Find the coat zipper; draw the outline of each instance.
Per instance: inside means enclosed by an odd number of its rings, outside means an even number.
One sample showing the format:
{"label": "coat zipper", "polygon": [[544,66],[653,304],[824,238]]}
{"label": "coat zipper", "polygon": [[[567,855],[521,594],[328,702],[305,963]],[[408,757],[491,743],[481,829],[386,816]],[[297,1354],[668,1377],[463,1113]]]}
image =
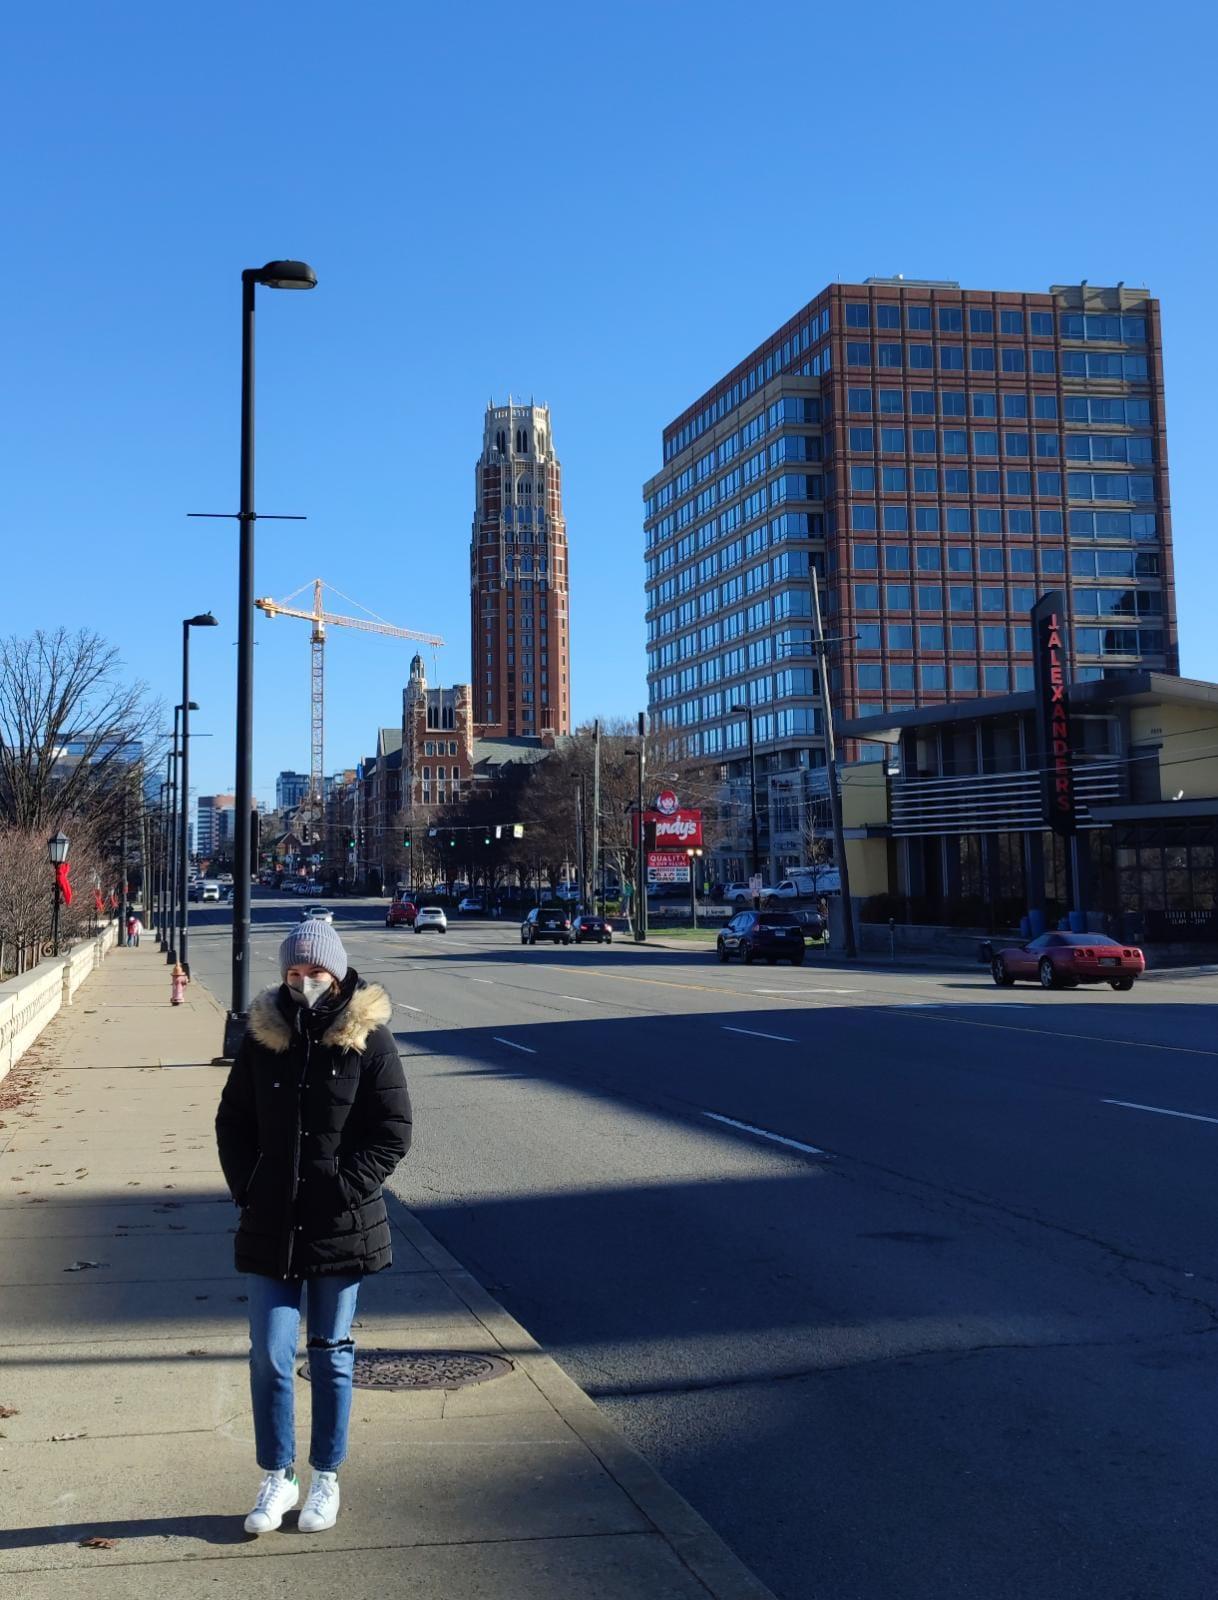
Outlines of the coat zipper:
{"label": "coat zipper", "polygon": [[299,1189],[299,1169],[301,1150],[301,1099],[308,1075],[311,1053],[311,1035],[305,1027],[302,1031],[304,1043],[304,1064],[297,1083],[297,1093],[292,1175],[291,1212],[283,1276],[285,1280],[290,1277],[297,1227],[295,1220],[297,1212]]}

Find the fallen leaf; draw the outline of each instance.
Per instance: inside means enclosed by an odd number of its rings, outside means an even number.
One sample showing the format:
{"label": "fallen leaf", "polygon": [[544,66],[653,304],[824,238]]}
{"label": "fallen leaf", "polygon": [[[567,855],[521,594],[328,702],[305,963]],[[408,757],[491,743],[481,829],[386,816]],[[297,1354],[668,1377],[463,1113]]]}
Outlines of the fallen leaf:
{"label": "fallen leaf", "polygon": [[108,1263],[91,1260],[78,1260],[69,1266],[63,1269],[66,1272],[76,1272],[91,1269],[95,1269],[108,1266]]}
{"label": "fallen leaf", "polygon": [[68,1442],[78,1440],[87,1436],[85,1429],[78,1432],[68,1432],[51,1436],[50,1442]]}
{"label": "fallen leaf", "polygon": [[0,1404],[0,1419],[6,1419],[20,1414],[18,1408],[4,1404]]}
{"label": "fallen leaf", "polygon": [[111,1550],[117,1548],[120,1541],[114,1538],[99,1536],[90,1536],[78,1540],[79,1547]]}
{"label": "fallen leaf", "polygon": [[194,1357],[205,1357],[208,1353],[205,1349],[199,1348],[190,1349],[186,1352],[187,1356]]}

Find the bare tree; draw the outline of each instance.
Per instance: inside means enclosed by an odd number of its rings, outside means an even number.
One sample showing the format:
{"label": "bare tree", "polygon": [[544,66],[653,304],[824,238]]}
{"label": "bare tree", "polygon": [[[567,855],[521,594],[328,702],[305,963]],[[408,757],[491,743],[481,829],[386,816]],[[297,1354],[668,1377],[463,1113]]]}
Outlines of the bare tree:
{"label": "bare tree", "polygon": [[62,627],[50,633],[40,630],[25,639],[14,635],[0,641],[0,821],[36,835],[57,826],[65,816],[88,816],[102,800],[112,802],[127,786],[115,781],[124,768],[128,773],[141,747],[148,757],[162,708],[148,699],[146,684],[123,681],[118,651],[86,628],[73,633]]}

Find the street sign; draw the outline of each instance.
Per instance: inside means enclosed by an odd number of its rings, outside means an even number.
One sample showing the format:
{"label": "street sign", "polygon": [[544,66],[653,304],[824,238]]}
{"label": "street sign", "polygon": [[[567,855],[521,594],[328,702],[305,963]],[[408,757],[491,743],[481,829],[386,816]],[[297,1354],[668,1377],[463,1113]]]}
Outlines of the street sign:
{"label": "street sign", "polygon": [[659,850],[648,852],[647,876],[649,883],[688,884],[690,880],[690,858],[683,852]]}

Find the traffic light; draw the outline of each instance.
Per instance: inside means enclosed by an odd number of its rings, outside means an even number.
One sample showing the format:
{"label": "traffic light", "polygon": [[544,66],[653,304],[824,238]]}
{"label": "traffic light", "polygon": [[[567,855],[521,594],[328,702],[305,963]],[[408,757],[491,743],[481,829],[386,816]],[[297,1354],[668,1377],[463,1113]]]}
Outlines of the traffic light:
{"label": "traffic light", "polygon": [[450,849],[455,849],[457,845],[456,837],[450,837],[448,842]]}
{"label": "traffic light", "polygon": [[411,847],[411,837],[408,831],[403,834],[402,842],[403,848],[409,850]]}
{"label": "traffic light", "polygon": [[354,851],[356,848],[356,835],[353,829],[349,832],[347,840],[347,849]]}
{"label": "traffic light", "polygon": [[492,843],[489,833],[485,834],[483,840],[484,846],[488,846]]}

